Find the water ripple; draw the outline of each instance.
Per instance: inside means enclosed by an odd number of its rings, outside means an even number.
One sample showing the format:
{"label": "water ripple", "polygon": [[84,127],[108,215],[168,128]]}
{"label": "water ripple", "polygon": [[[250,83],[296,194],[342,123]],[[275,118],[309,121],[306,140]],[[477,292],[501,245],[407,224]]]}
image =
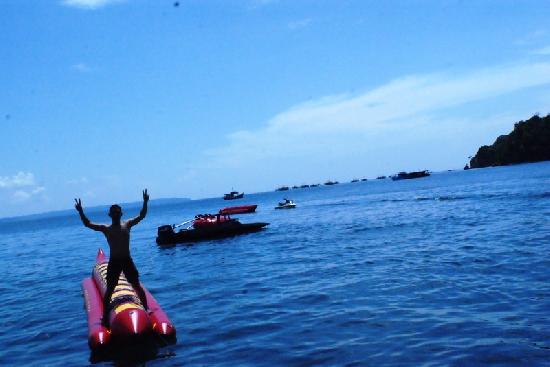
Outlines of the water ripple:
{"label": "water ripple", "polygon": [[[272,222],[265,232],[195,245],[159,248],[153,243],[157,224],[171,223],[224,206],[223,200],[212,199],[154,207],[133,234],[134,257],[143,281],[170,316],[178,329],[178,344],[160,350],[155,359],[146,363],[155,366],[207,365],[294,366],[328,365],[349,366],[398,366],[547,365],[550,358],[550,284],[550,204],[549,200],[550,163],[436,174],[426,179],[394,182],[383,180],[289,192],[299,208],[285,212],[273,210],[280,193],[263,193],[248,199],[259,205],[257,214],[240,217],[244,221]],[[104,245],[103,239],[82,227],[73,212],[20,220],[0,221],[0,266],[4,271],[0,291],[5,311],[0,321],[0,365],[59,366],[88,364],[87,327],[80,287],[81,278],[89,275],[97,248]],[[125,360],[112,363],[123,365],[132,364]],[[102,219],[104,212],[90,213]]]}

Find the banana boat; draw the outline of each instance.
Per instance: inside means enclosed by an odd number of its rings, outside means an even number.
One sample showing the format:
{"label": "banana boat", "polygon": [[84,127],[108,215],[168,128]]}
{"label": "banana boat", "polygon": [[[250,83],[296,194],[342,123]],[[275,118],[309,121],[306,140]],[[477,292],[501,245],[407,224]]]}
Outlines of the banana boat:
{"label": "banana boat", "polygon": [[158,336],[165,342],[174,342],[176,337],[176,330],[168,317],[155,299],[146,288],[142,286],[146,295],[149,311],[145,310],[132,286],[128,282],[122,272],[110,301],[109,327],[102,325],[101,320],[103,313],[103,298],[106,288],[106,277],[108,260],[103,251],[99,249],[91,277],[84,278],[82,286],[88,320],[88,343],[91,350],[96,351],[105,350],[113,344],[130,344],[137,341]]}

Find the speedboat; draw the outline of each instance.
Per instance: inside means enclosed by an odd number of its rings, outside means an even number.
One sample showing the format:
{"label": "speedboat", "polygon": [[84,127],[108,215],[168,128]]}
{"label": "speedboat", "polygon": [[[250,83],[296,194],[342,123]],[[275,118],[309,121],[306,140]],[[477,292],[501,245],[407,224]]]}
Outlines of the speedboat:
{"label": "speedboat", "polygon": [[219,210],[219,214],[239,214],[252,213],[256,211],[257,205],[242,205],[244,206],[239,206],[227,207]]}
{"label": "speedboat", "polygon": [[286,199],[282,202],[279,202],[275,209],[291,209],[296,207],[296,204],[291,200]]}
{"label": "speedboat", "polygon": [[230,193],[224,194],[223,200],[230,200],[239,199],[244,197],[244,192],[240,193],[236,191],[231,191]]}
{"label": "speedboat", "polygon": [[[184,222],[178,225],[165,225],[158,227],[156,242],[160,245],[170,245],[178,243],[193,242],[227,237],[259,231],[270,223],[263,222],[251,223],[241,223],[239,220],[231,218],[226,214],[203,214],[195,216],[195,219]],[[191,223],[191,225],[176,232],[176,228],[187,223]]]}

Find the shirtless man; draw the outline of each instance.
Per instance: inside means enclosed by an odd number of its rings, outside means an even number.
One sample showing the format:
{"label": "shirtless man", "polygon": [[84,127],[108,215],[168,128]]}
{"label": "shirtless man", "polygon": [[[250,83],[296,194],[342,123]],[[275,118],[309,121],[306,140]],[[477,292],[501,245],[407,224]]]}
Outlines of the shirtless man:
{"label": "shirtless man", "polygon": [[110,248],[110,257],[107,269],[107,287],[103,301],[103,316],[102,323],[107,326],[109,322],[109,305],[112,294],[117,284],[121,272],[123,271],[127,280],[135,290],[139,297],[145,309],[147,310],[147,300],[144,291],[139,282],[139,274],[130,255],[129,242],[131,228],[138,223],[146,216],[149,197],[146,188],[143,192],[143,206],[139,215],[126,221],[121,221],[122,214],[122,210],[120,206],[115,204],[111,206],[108,214],[112,220],[111,225],[99,224],[92,223],[85,215],[83,211],[82,204],[80,199],[75,199],[75,207],[79,214],[82,221],[85,226],[93,230],[102,232],[106,238]]}

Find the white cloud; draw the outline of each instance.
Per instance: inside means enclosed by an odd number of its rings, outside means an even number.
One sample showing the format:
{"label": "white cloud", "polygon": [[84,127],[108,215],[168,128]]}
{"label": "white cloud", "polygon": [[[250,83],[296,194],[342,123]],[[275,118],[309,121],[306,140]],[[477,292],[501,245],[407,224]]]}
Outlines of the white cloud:
{"label": "white cloud", "polygon": [[326,143],[334,147],[339,137],[361,134],[373,135],[382,131],[389,131],[404,126],[411,126],[411,122],[418,124],[437,111],[491,98],[524,89],[550,83],[550,63],[533,63],[528,64],[501,66],[480,70],[461,75],[436,74],[411,76],[395,80],[385,85],[355,96],[350,95],[330,96],[294,107],[275,116],[261,129],[235,132],[229,136],[229,145],[211,152],[212,159],[226,162],[237,162],[243,159],[258,159],[277,156],[285,156],[323,150]]}
{"label": "white cloud", "polygon": [[97,196],[95,191],[93,190],[87,190],[87,192],[86,190],[82,196],[85,198],[95,198]]}
{"label": "white cloud", "polygon": [[546,38],[548,31],[545,29],[541,28],[535,30],[520,37],[520,38],[516,39],[514,43],[519,46],[532,45],[536,43],[540,42],[541,39]]}
{"label": "white cloud", "polygon": [[249,0],[246,6],[249,10],[253,10],[261,8],[278,2],[280,0]]}
{"label": "white cloud", "polygon": [[11,176],[0,176],[0,199],[13,202],[14,203],[21,203],[35,196],[44,197],[43,193],[46,191],[45,187],[37,184],[33,173],[20,171],[16,174]]}
{"label": "white cloud", "polygon": [[14,188],[26,186],[31,186],[35,185],[35,181],[34,174],[29,172],[23,172],[21,171],[16,174],[12,176],[0,176],[0,188]]}
{"label": "white cloud", "polygon": [[35,195],[41,193],[45,191],[45,187],[41,186],[37,186],[39,187],[36,187],[32,190],[29,192],[33,195]]}
{"label": "white cloud", "polygon": [[537,55],[550,55],[550,46],[546,46],[535,50],[531,52],[532,54]]}
{"label": "white cloud", "polygon": [[70,67],[74,70],[79,72],[86,73],[91,72],[93,69],[91,67],[84,63],[76,63],[78,64],[74,64]]}
{"label": "white cloud", "polygon": [[312,21],[312,19],[311,18],[307,18],[305,19],[304,19],[293,21],[287,24],[288,28],[291,30],[295,30],[307,27]]}
{"label": "white cloud", "polygon": [[45,192],[45,188],[42,186],[37,186],[30,190],[17,190],[13,193],[12,198],[13,196],[14,201],[19,202],[26,201],[37,195],[42,193]]}
{"label": "white cloud", "polygon": [[480,145],[491,143],[498,135],[510,132],[513,122],[530,117],[535,111],[548,111],[548,100],[540,98],[550,90],[550,63],[528,63],[503,65],[457,74],[443,73],[405,76],[359,94],[343,94],[323,97],[311,102],[299,104],[275,115],[257,128],[233,132],[227,138],[226,144],[203,152],[191,167],[202,180],[220,183],[213,189],[224,190],[228,186],[239,187],[239,190],[267,190],[279,184],[292,184],[342,178],[348,175],[369,175],[390,174],[401,170],[458,168],[465,164],[468,156],[473,154]]}
{"label": "white cloud", "polygon": [[252,0],[254,5],[257,6],[263,6],[280,1],[278,0]]}
{"label": "white cloud", "polygon": [[24,201],[28,200],[31,196],[31,194],[25,191],[21,190],[18,190],[14,192],[13,197],[15,200],[16,201]]}
{"label": "white cloud", "polygon": [[63,4],[67,6],[77,7],[78,8],[87,9],[91,10],[103,7],[111,4],[121,2],[126,0],[63,0]]}
{"label": "white cloud", "polygon": [[66,183],[70,185],[85,184],[87,184],[89,181],[87,177],[81,177],[79,178],[69,179]]}

